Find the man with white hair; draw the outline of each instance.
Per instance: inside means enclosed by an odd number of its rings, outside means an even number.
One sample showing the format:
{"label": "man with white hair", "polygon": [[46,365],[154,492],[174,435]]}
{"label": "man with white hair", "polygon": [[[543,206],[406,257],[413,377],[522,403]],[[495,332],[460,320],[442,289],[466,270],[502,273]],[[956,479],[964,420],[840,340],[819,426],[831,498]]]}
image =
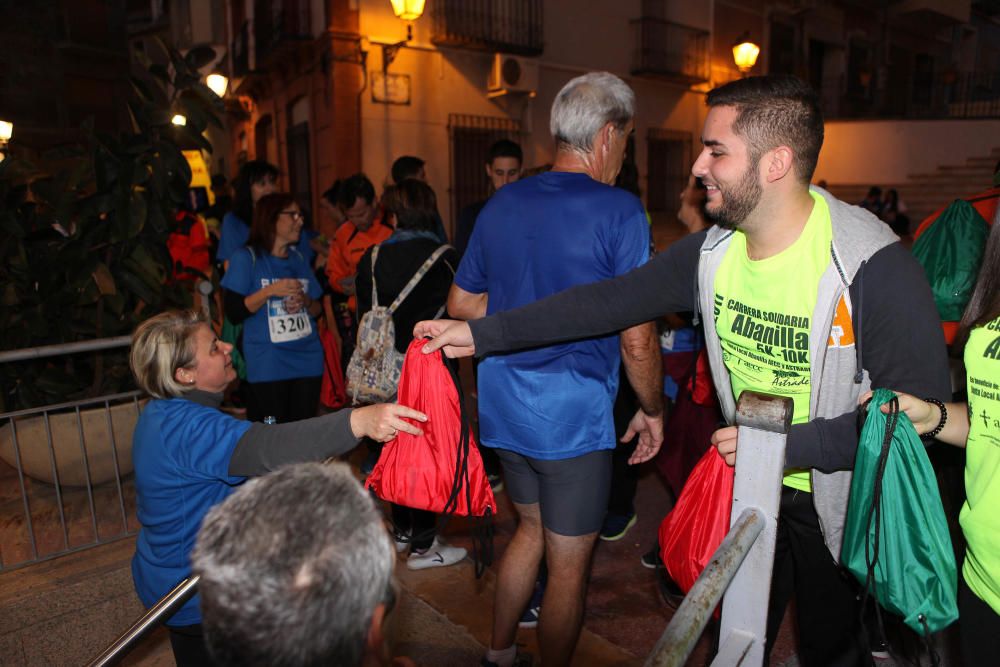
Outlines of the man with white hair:
{"label": "man with white hair", "polygon": [[[354,667],[385,664],[383,623],[395,600],[392,575],[395,555],[387,532],[372,500],[344,464],[305,463],[286,467],[270,475],[254,479],[209,512],[203,523],[192,558],[194,573],[201,576],[199,584],[205,641],[216,665],[340,665]],[[394,664],[413,664],[404,660]]]}
{"label": "man with white hair", "polygon": [[[521,521],[499,564],[491,645],[482,664],[510,667],[516,658],[515,638],[519,619],[529,601],[543,555],[548,567],[548,580],[537,632],[544,665],[569,665],[580,629],[591,553],[607,507],[615,437],[612,406],[618,387],[618,367],[621,359],[642,406],[629,432],[642,429],[662,434],[662,378],[655,326],[647,322],[613,335],[485,359],[479,366],[478,384],[481,443],[496,449],[503,465],[506,487]],[[619,77],[601,71],[574,78],[557,95],[551,110],[551,130],[557,149],[552,171],[506,185],[490,199],[480,214],[449,295],[448,311],[466,320],[515,308],[570,287],[621,275],[649,260],[649,231],[643,207],[634,195],[613,187],[633,128],[635,95]],[[659,443],[640,449],[632,458],[633,464],[654,456]]]}

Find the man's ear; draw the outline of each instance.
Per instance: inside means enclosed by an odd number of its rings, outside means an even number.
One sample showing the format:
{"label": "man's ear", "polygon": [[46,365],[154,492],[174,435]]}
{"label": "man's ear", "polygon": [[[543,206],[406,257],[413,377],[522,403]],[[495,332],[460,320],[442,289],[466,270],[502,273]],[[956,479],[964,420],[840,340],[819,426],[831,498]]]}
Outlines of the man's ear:
{"label": "man's ear", "polygon": [[768,182],[772,182],[780,180],[786,177],[791,171],[793,164],[794,153],[788,146],[780,146],[767,153],[765,157],[766,163],[766,172],[765,176]]}
{"label": "man's ear", "polygon": [[594,137],[592,145],[593,154],[598,154],[598,152],[607,152],[611,146],[612,133],[614,129],[613,123],[608,122],[598,130]]}
{"label": "man's ear", "polygon": [[366,643],[367,652],[370,655],[382,656],[385,644],[384,625],[386,614],[386,606],[382,603],[378,603],[373,611],[372,618],[368,631]]}

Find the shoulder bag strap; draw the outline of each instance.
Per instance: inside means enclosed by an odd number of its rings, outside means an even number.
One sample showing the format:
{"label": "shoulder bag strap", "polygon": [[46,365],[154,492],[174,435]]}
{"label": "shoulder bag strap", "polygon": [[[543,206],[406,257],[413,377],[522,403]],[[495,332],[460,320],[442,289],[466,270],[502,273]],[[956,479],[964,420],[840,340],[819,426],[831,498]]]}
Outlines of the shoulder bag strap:
{"label": "shoulder bag strap", "polygon": [[445,252],[453,247],[449,245],[442,245],[433,252],[421,266],[389,307],[390,313],[393,313],[412,291],[423,278],[430,269]]}
{"label": "shoulder bag strap", "polygon": [[371,300],[373,309],[374,308],[379,306],[377,294],[377,289],[375,275],[375,268],[380,246],[378,244],[373,247],[371,259],[372,299]]}

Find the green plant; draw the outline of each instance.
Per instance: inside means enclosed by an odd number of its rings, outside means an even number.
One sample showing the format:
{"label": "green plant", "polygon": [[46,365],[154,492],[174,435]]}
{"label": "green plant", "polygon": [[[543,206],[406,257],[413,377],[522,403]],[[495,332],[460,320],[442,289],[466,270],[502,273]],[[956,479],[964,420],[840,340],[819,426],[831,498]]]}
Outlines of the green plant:
{"label": "green plant", "polygon": [[[197,69],[199,54],[183,55],[161,43],[170,65],[141,63],[145,76],[132,78],[133,99],[127,100],[132,126],[115,135],[94,131],[92,122],[83,124],[79,146],[48,153],[30,163],[14,153],[0,164],[0,339],[0,349],[7,350],[124,335],[145,318],[166,308],[190,305],[190,293],[170,281],[171,261],[165,242],[174,228],[175,212],[187,196],[191,173],[181,148],[212,150],[202,133],[210,122],[219,126],[223,102],[202,83]],[[124,349],[0,365],[0,411],[40,405],[125,390],[132,384]],[[188,123],[182,128],[169,122],[174,113],[184,113]]]}

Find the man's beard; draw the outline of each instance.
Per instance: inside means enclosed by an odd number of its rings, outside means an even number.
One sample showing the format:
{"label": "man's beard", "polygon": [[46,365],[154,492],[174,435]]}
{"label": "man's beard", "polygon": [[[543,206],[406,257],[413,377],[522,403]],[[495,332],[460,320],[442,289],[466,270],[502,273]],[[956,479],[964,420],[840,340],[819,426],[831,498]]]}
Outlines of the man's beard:
{"label": "man's beard", "polygon": [[706,202],[705,213],[707,218],[724,229],[737,229],[757,206],[762,195],[762,187],[757,178],[757,164],[751,164],[743,174],[738,182],[731,186],[718,185],[722,201],[721,205],[715,210],[709,209]]}

